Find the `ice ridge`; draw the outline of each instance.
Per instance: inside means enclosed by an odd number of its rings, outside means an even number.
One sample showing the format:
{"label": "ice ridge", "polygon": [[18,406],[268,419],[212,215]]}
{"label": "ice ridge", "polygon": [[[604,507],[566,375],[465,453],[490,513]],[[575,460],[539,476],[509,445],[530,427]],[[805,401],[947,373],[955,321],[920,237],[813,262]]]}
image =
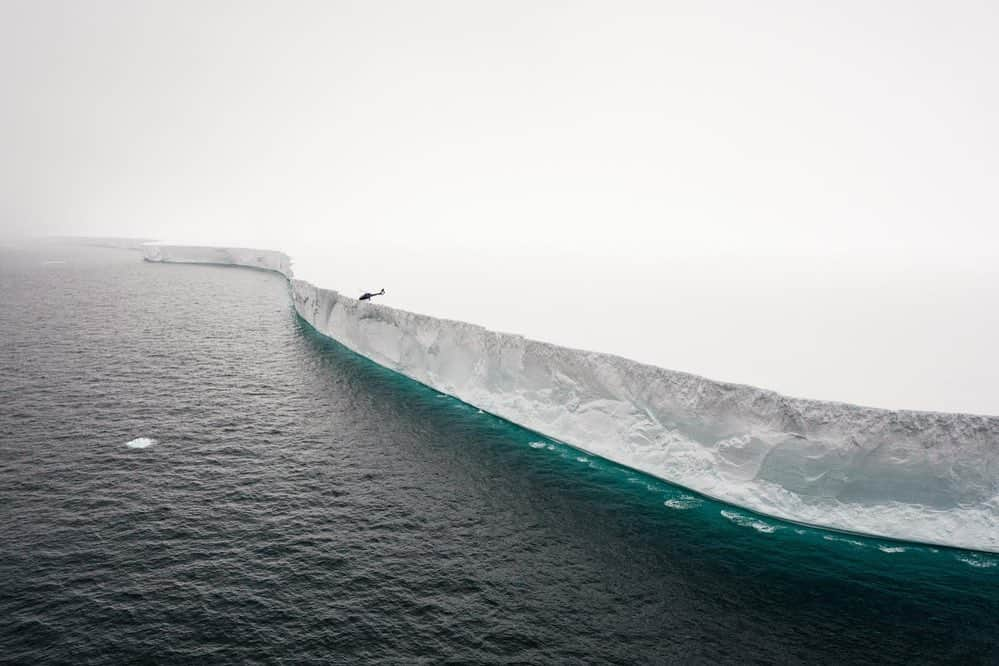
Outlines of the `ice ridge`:
{"label": "ice ridge", "polygon": [[841,403],[791,398],[766,389],[715,381],[602,353],[571,349],[458,321],[444,320],[355,299],[294,278],[288,256],[267,250],[150,244],[143,251],[148,261],[225,264],[276,271],[288,279],[296,313],[317,331],[380,364],[477,407],[578,448],[735,505],[780,518],[854,532],[999,553],[999,417],[870,408]]}

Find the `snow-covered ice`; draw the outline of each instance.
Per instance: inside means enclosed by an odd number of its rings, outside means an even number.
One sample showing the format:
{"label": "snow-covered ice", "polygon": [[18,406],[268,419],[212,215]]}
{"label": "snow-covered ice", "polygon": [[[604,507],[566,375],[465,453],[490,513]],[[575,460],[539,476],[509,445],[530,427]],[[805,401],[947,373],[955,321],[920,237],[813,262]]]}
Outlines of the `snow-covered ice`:
{"label": "snow-covered ice", "polygon": [[278,251],[157,244],[145,246],[145,259],[152,261],[225,264],[277,271],[289,279],[294,308],[314,329],[380,364],[470,404],[578,448],[731,503],[780,518],[856,532],[999,552],[999,417],[870,408],[841,403],[791,398],[766,389],[715,381],[606,354],[567,348],[462,322],[431,317],[355,299],[293,277],[290,258]]}

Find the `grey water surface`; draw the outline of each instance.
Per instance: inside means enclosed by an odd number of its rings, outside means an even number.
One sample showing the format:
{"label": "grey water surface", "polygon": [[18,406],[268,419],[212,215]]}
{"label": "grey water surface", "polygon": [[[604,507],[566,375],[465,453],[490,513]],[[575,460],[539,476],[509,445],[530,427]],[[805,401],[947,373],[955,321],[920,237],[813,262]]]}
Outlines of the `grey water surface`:
{"label": "grey water surface", "polygon": [[0,661],[11,663],[704,663],[999,663],[999,558],[984,554],[848,536],[762,518],[552,442],[394,374],[319,336],[293,315],[284,278],[264,272],[220,267],[144,263],[136,251],[46,244],[0,249]]}

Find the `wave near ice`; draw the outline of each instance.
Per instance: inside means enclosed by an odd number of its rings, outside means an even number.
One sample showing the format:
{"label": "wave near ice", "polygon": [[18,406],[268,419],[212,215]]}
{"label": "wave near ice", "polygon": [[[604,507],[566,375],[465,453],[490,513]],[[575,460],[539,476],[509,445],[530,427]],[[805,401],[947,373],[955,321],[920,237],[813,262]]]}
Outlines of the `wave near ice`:
{"label": "wave near ice", "polygon": [[489,330],[470,323],[440,319],[357,300],[294,278],[288,256],[269,250],[151,244],[143,249],[147,261],[233,265],[275,271],[287,277],[296,313],[319,332],[382,365],[479,408],[573,446],[721,500],[778,518],[855,532],[999,553],[999,417],[870,408],[840,403],[792,398],[765,389],[716,381],[607,354],[578,350]]}

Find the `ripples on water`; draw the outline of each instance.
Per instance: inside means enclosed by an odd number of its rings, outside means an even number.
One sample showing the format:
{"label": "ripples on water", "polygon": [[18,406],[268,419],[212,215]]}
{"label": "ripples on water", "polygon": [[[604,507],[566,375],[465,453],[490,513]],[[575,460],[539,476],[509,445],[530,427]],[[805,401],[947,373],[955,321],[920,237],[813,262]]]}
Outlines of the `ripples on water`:
{"label": "ripples on water", "polygon": [[284,661],[288,663],[545,661],[652,662],[999,662],[999,569],[994,556],[840,535],[775,521],[713,502],[530,433],[385,370],[316,335],[293,316],[284,282],[276,275],[237,269],[146,264],[127,251],[48,246],[24,250],[0,249],[0,642],[3,661],[92,663]]}

